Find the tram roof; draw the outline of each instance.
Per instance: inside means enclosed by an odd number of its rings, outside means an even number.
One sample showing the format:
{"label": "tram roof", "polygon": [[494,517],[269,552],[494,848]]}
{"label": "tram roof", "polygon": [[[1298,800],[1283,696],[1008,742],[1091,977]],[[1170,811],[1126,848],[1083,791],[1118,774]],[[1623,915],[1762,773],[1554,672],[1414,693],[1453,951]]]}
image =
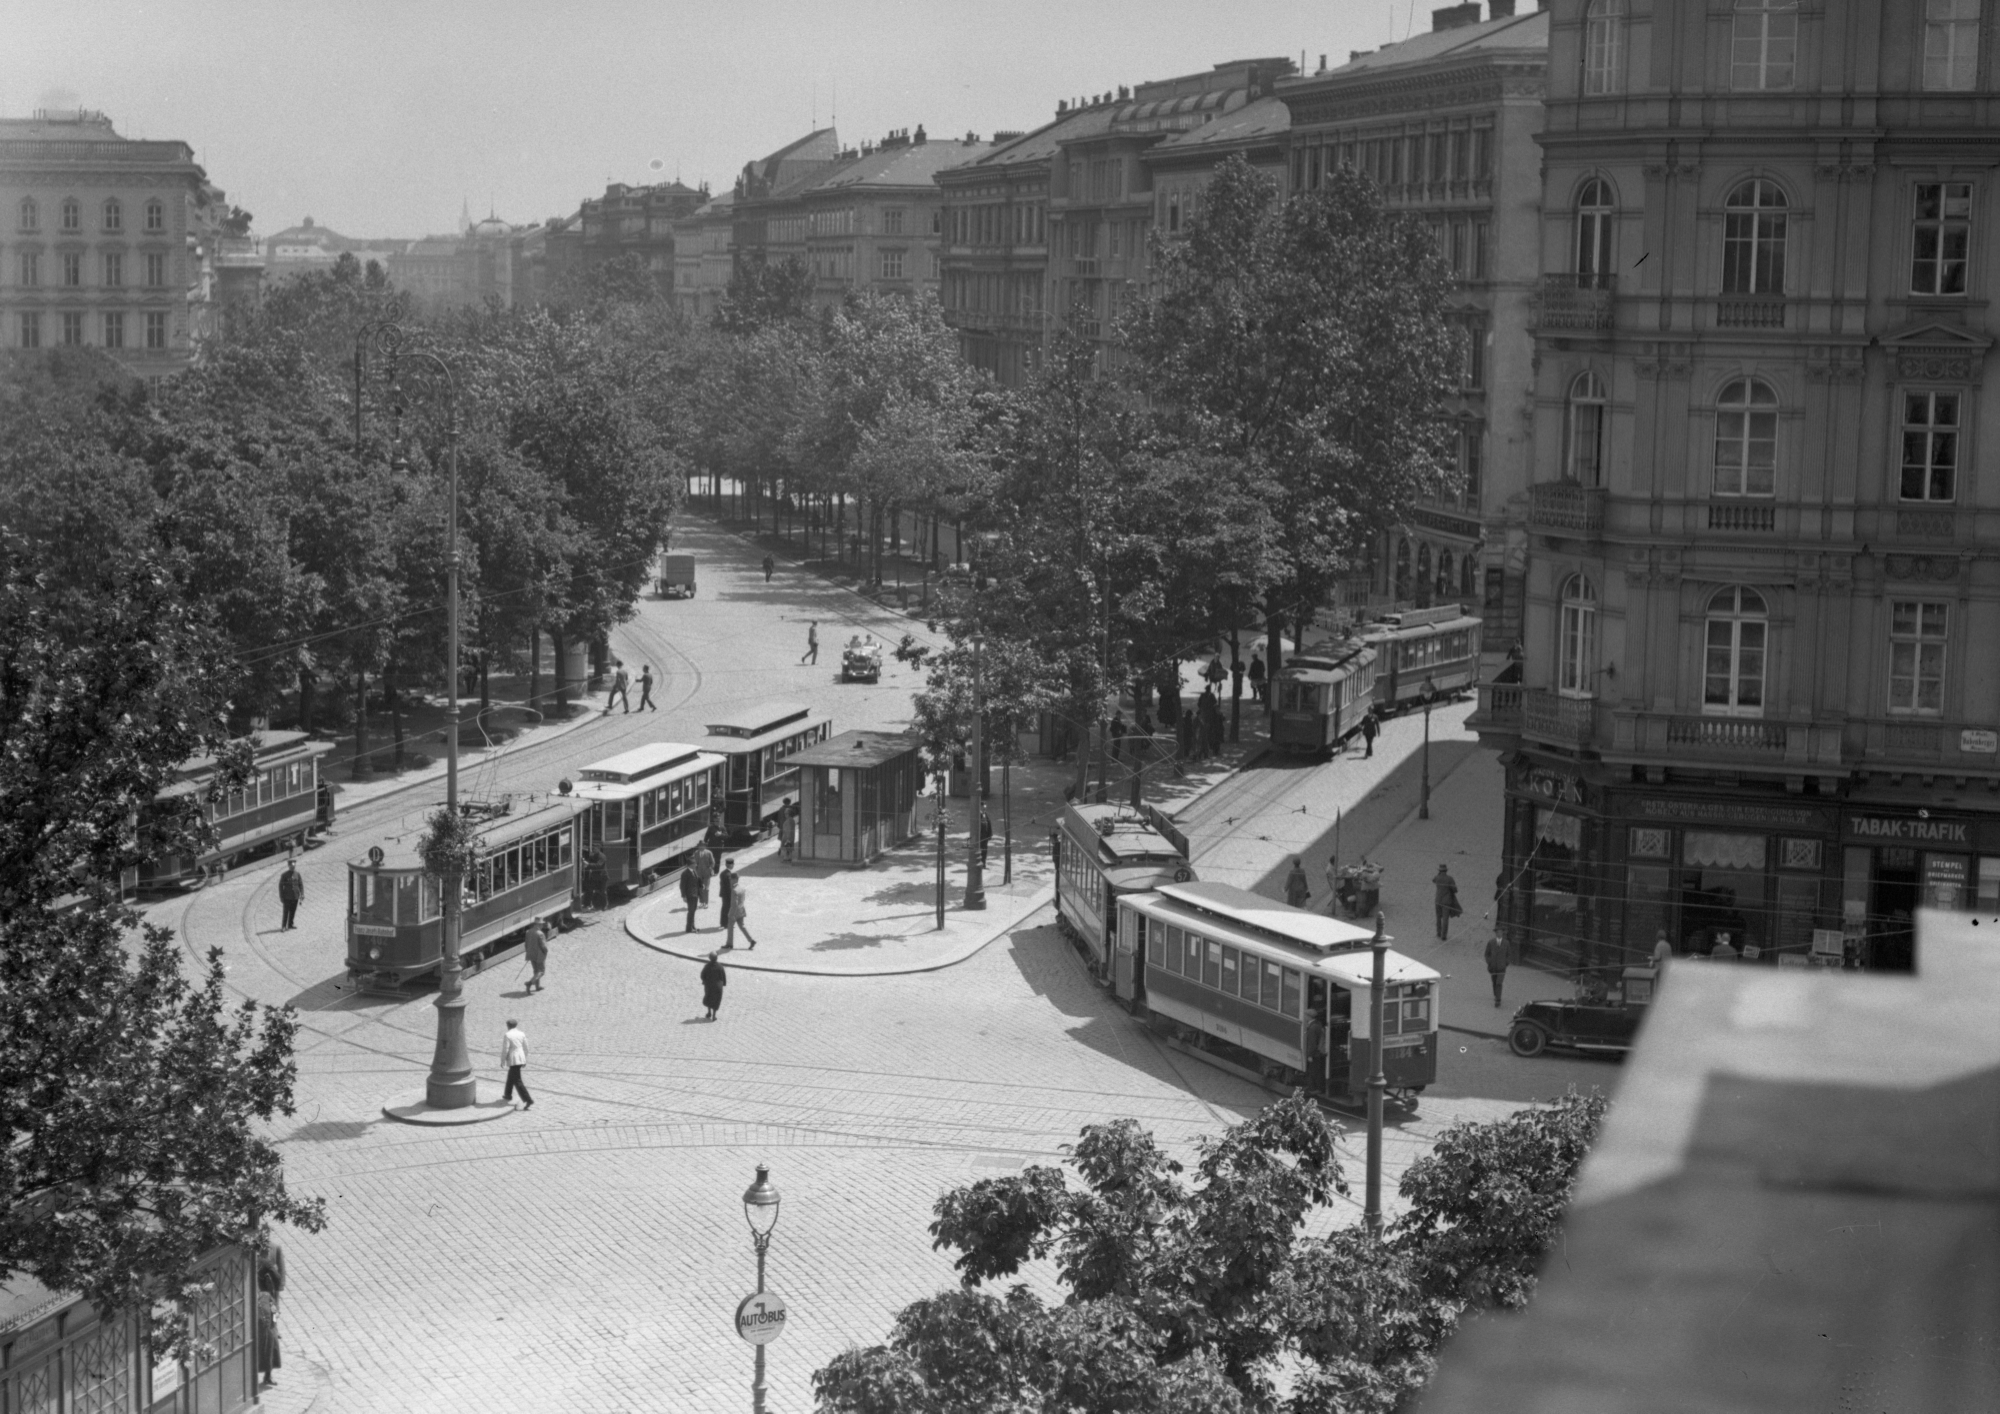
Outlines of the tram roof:
{"label": "tram roof", "polygon": [[[547,796],[516,805],[504,815],[487,817],[477,826],[478,851],[483,856],[508,847],[522,839],[574,819],[586,803],[573,797]],[[422,867],[419,846],[424,831],[420,829],[383,846],[384,857],[379,866],[373,866],[366,855],[350,861],[350,869],[381,868],[391,870],[407,870]]]}
{"label": "tram roof", "polygon": [[693,763],[704,754],[699,747],[671,742],[658,742],[646,744],[583,768],[576,774],[579,782],[633,784],[680,766]]}
{"label": "tram roof", "polygon": [[[1258,925],[1238,922],[1194,907],[1172,896],[1176,891],[1208,885],[1166,884],[1147,894],[1125,895],[1121,901],[1160,921],[1187,927],[1201,936],[1232,946],[1280,951],[1291,965],[1348,986],[1367,986],[1372,979],[1373,949],[1353,947],[1335,951],[1306,943],[1293,934],[1277,934]],[[1398,983],[1441,980],[1440,972],[1390,948],[1385,953],[1385,982]],[[1338,922],[1320,917],[1319,922]]]}
{"label": "tram roof", "polygon": [[1482,621],[1478,616],[1457,612],[1446,617],[1408,623],[1408,615],[1395,616],[1395,620],[1387,620],[1363,626],[1360,631],[1366,639],[1377,640],[1389,638],[1420,638],[1479,625]]}
{"label": "tram roof", "polygon": [[1065,806],[1064,822],[1071,834],[1081,837],[1095,836],[1101,854],[1115,861],[1160,857],[1181,861],[1184,857],[1182,850],[1145,820],[1134,815],[1128,806],[1086,803]]}
{"label": "tram roof", "polygon": [[1226,883],[1195,881],[1163,887],[1161,892],[1185,907],[1241,925],[1275,933],[1288,940],[1322,952],[1368,945],[1373,939],[1373,930],[1321,914],[1309,912]]}
{"label": "tram roof", "polygon": [[793,726],[803,726],[812,721],[824,719],[822,714],[815,714],[809,706],[795,703],[771,702],[742,709],[707,724],[710,735],[740,738],[752,738]]}
{"label": "tram roof", "polygon": [[[254,733],[248,738],[253,744],[254,760],[260,769],[295,758],[324,755],[334,750],[334,743],[312,740],[307,732],[293,730]],[[188,758],[176,768],[183,776],[212,770],[218,758],[213,754]]]}
{"label": "tram roof", "polygon": [[1365,666],[1378,656],[1374,648],[1355,643],[1347,651],[1336,654],[1321,652],[1292,656],[1279,674],[1286,679],[1313,684],[1321,684],[1345,681],[1355,668]]}

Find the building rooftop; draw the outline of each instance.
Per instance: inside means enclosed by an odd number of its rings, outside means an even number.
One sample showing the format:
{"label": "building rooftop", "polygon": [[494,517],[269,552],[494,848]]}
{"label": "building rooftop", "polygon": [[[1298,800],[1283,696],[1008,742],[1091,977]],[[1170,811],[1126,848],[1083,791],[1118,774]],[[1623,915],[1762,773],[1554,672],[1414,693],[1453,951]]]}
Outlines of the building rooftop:
{"label": "building rooftop", "polygon": [[1602,1135],[1582,1171],[1560,1246],[1523,1314],[1475,1319],[1443,1350],[1437,1375],[1418,1406],[1425,1414],[1565,1410],[1620,1414],[1673,1409],[1815,1414],[1823,1410],[2000,1410],[2000,1023],[1999,918],[1925,912],[1919,916],[1918,973],[1909,977],[1675,960],[1623,1072]]}
{"label": "building rooftop", "polygon": [[988,146],[977,155],[948,170],[960,178],[975,169],[994,169],[1016,164],[1048,162],[1065,142],[1095,136],[1108,131],[1119,105],[1104,103],[1066,113],[1041,127],[1016,138]]}
{"label": "building rooftop", "polygon": [[1151,150],[1153,155],[1167,155],[1177,151],[1198,150],[1285,134],[1291,126],[1290,110],[1280,98],[1266,96],[1227,112],[1200,126],[1168,137]]}
{"label": "building rooftop", "polygon": [[991,145],[982,143],[969,143],[960,138],[917,142],[882,147],[853,158],[819,174],[807,187],[813,193],[862,187],[905,187],[930,188],[938,171],[962,164],[968,157]]}
{"label": "building rooftop", "polygon": [[1422,33],[1351,59],[1347,64],[1323,71],[1279,80],[1279,90],[1290,93],[1333,80],[1347,80],[1379,71],[1445,59],[1515,52],[1537,52],[1546,55],[1549,43],[1549,14],[1543,9],[1522,14]]}

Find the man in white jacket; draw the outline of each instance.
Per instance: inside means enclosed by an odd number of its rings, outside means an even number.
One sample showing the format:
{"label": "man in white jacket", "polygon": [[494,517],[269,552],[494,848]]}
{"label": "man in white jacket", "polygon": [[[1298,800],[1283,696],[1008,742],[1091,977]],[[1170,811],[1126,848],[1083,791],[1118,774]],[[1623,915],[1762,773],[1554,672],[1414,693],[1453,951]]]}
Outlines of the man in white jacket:
{"label": "man in white jacket", "polygon": [[517,1090],[523,1102],[522,1109],[532,1108],[533,1100],[521,1073],[527,1062],[525,1034],[514,1019],[509,1018],[503,1040],[502,1063],[507,1072],[506,1086],[502,1101],[512,1101]]}

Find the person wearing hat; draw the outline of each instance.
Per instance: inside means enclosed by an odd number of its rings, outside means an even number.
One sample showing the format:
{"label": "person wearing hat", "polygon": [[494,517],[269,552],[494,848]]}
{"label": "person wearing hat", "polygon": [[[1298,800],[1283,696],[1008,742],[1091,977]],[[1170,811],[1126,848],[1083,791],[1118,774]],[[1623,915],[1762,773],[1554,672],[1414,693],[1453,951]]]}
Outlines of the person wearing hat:
{"label": "person wearing hat", "polygon": [[1441,863],[1433,879],[1436,934],[1439,941],[1447,940],[1451,918],[1461,915],[1463,911],[1458,899],[1455,879],[1450,875],[1446,865]]}

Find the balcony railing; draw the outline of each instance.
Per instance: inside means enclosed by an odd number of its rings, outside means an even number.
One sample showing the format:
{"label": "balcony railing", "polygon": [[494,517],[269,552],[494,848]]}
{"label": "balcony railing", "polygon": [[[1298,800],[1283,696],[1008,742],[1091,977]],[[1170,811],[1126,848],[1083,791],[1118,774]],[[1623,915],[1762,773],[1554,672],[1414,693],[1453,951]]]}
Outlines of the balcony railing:
{"label": "balcony railing", "polygon": [[1786,724],[1753,719],[1699,716],[1675,716],[1667,719],[1665,736],[1669,748],[1688,747],[1705,752],[1721,752],[1782,757],[1787,749]]}
{"label": "balcony railing", "polygon": [[1749,532],[1770,532],[1775,529],[1776,508],[1773,502],[1733,500],[1711,501],[1708,507],[1707,528],[1712,531]]}
{"label": "balcony railing", "polygon": [[1520,732],[1522,721],[1522,697],[1524,690],[1518,683],[1478,685],[1477,709],[1468,724],[1475,730],[1481,729],[1510,732]]}
{"label": "balcony railing", "polygon": [[1731,764],[1790,768],[1799,772],[1839,765],[1843,757],[1842,732],[1838,725],[1700,714],[1614,710],[1608,755],[1630,755],[1691,764]]}
{"label": "balcony railing", "polygon": [[1780,295],[1726,295],[1718,298],[1716,310],[1716,326],[1720,328],[1776,330],[1786,327],[1786,299]]}
{"label": "balcony railing", "polygon": [[1565,273],[1543,275],[1537,317],[1538,325],[1543,328],[1593,329],[1610,328],[1613,322],[1615,275]]}
{"label": "balcony railing", "polygon": [[1589,742],[1593,733],[1596,705],[1593,699],[1566,697],[1550,690],[1528,688],[1521,692],[1521,730],[1523,735],[1558,744],[1581,745]]}
{"label": "balcony railing", "polygon": [[1544,533],[1579,534],[1594,538],[1602,531],[1605,491],[1600,487],[1586,487],[1572,480],[1534,483],[1530,488],[1529,520],[1531,527]]}

